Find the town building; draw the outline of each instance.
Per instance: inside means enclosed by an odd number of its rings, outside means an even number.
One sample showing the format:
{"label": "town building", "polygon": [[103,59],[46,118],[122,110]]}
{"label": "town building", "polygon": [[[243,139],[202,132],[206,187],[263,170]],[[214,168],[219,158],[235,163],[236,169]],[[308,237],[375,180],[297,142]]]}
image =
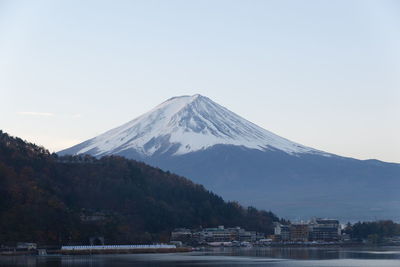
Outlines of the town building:
{"label": "town building", "polygon": [[309,240],[309,233],[310,233],[308,224],[300,223],[297,224],[292,224],[289,226],[290,232],[290,239],[291,241],[300,242],[305,242]]}
{"label": "town building", "polygon": [[340,229],[340,225],[338,220],[328,219],[314,219],[310,224],[310,240],[315,241],[338,241],[340,238],[341,231]]}
{"label": "town building", "polygon": [[315,219],[307,223],[296,223],[287,225],[283,225],[279,223],[275,223],[274,236],[274,240],[286,242],[287,241],[299,242],[316,241],[323,241],[327,242],[334,241],[339,241],[341,236],[341,231],[339,221],[334,219]]}
{"label": "town building", "polygon": [[16,246],[17,249],[30,250],[36,250],[37,248],[37,244],[35,243],[22,242],[18,242]]}
{"label": "town building", "polygon": [[290,230],[289,225],[283,225],[279,223],[275,223],[274,234],[274,240],[277,241],[289,241],[290,239]]}
{"label": "town building", "polygon": [[244,229],[239,227],[227,228],[223,226],[219,226],[214,228],[207,228],[201,229],[197,231],[192,231],[188,229],[175,229],[171,234],[171,241],[181,241],[184,243],[200,243],[223,242],[230,242],[234,241],[245,242],[254,242],[257,240],[265,238],[264,234],[253,231],[247,231]]}
{"label": "town building", "polygon": [[191,230],[190,229],[182,228],[178,228],[171,232],[171,241],[176,241],[187,242],[191,240],[193,235]]}

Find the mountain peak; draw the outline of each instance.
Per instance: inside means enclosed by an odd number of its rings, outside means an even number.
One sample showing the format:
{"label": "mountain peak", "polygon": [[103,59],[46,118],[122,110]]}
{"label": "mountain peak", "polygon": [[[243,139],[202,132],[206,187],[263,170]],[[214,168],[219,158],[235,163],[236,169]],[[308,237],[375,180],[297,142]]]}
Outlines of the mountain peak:
{"label": "mountain peak", "polygon": [[180,99],[182,100],[184,99],[188,101],[189,102],[193,101],[197,99],[210,99],[200,94],[195,94],[193,95],[187,95],[175,96],[168,99],[163,103],[176,100]]}
{"label": "mountain peak", "polygon": [[278,136],[248,121],[206,97],[199,94],[173,97],[157,106],[148,112],[125,124],[76,146],[60,152],[63,154],[77,154],[86,153],[98,156],[113,154],[120,154],[128,150],[133,150],[143,156],[151,156],[155,154],[167,154],[179,155],[209,148],[215,145],[230,145],[247,147],[251,149],[266,150],[270,149],[283,151],[290,154],[303,153],[324,153],[314,149],[303,146]]}
{"label": "mountain peak", "polygon": [[188,105],[194,102],[204,101],[206,102],[211,101],[210,99],[206,97],[199,94],[196,94],[192,95],[187,95],[177,96],[170,98],[164,102],[154,108],[153,110],[157,109],[162,106],[174,104],[174,105],[183,106]]}

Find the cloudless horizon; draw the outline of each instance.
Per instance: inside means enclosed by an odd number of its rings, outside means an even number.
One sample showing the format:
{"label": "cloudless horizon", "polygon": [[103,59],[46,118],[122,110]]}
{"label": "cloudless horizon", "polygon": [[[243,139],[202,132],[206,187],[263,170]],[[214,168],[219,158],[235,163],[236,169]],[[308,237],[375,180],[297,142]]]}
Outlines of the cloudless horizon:
{"label": "cloudless horizon", "polygon": [[201,94],[250,121],[285,138],[310,147],[339,155],[361,159],[375,159],[400,163],[400,1],[342,1],[150,1],[22,1],[0,0],[0,81],[1,103],[0,130],[46,147],[52,151],[59,151],[86,140],[138,117],[173,96]]}

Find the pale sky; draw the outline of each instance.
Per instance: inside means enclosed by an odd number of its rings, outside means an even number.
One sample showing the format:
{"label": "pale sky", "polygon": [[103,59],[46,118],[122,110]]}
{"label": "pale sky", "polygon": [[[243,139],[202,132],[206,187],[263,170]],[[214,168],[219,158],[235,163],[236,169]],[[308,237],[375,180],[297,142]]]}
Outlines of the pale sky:
{"label": "pale sky", "polygon": [[298,143],[339,155],[365,159],[373,158],[400,163],[400,1],[283,1],[219,0],[177,1],[100,1],[60,0],[38,1],[0,0],[0,129],[55,151],[71,146],[135,118],[172,96],[200,93],[264,128]]}

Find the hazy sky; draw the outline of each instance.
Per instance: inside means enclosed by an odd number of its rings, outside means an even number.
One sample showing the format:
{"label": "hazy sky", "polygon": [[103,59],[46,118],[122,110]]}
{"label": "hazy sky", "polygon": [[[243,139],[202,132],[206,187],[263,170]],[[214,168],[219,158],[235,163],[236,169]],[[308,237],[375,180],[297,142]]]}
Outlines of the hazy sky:
{"label": "hazy sky", "polygon": [[0,0],[0,129],[56,151],[85,140],[132,119],[172,96],[200,93],[253,122],[275,133],[299,143],[336,154],[364,159],[375,158],[387,161],[400,162],[400,1],[249,1],[207,1],[203,0],[193,1],[98,1],[38,1]]}

